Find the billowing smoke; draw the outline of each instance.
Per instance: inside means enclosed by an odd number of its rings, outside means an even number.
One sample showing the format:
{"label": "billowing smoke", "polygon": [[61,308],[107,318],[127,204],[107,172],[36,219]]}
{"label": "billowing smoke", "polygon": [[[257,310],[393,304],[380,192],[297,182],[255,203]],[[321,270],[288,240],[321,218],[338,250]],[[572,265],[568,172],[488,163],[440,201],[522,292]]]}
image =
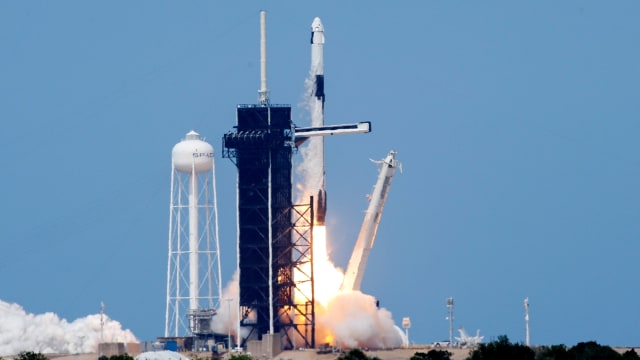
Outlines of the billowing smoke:
{"label": "billowing smoke", "polygon": [[60,318],[56,314],[49,312],[42,314],[34,314],[28,313],[18,304],[5,302],[0,300],[0,356],[14,355],[24,351],[32,351],[46,354],[53,353],[65,353],[69,354],[82,353],[93,353],[97,352],[101,337],[101,333],[105,342],[123,342],[127,343],[138,342],[131,330],[123,330],[121,324],[105,315],[103,317],[104,324],[101,331],[101,314],[96,314],[77,319],[71,322]]}
{"label": "billowing smoke", "polygon": [[217,333],[227,333],[230,329],[235,335],[236,329],[235,329],[237,322],[237,312],[239,301],[239,285],[238,274],[236,270],[231,281],[226,286],[223,291],[219,309],[217,309],[212,325],[212,330]]}
{"label": "billowing smoke", "polygon": [[[220,306],[217,310],[211,328],[215,333],[226,334],[230,332],[232,336],[236,336],[238,331],[237,327],[238,323],[239,295],[239,275],[237,271],[233,275],[232,279],[223,290]],[[241,328],[241,338],[244,338],[249,335],[249,329],[245,328]]]}
{"label": "billowing smoke", "polygon": [[341,292],[329,301],[326,308],[319,306],[317,332],[324,338],[332,338],[334,343],[340,346],[348,348],[366,347],[374,349],[381,349],[396,348],[404,343],[404,336],[398,327],[394,324],[391,313],[383,308],[378,308],[376,299],[372,296],[356,291],[351,292]]}

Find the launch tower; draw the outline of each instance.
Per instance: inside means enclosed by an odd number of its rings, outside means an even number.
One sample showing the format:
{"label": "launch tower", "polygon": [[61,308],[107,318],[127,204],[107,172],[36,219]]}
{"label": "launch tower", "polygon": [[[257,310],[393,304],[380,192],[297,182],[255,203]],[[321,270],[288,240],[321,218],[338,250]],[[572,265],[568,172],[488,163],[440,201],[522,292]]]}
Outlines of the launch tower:
{"label": "launch tower", "polygon": [[294,145],[294,137],[290,106],[270,104],[266,82],[266,15],[261,11],[261,87],[259,93],[259,104],[237,105],[235,132],[226,133],[223,138],[223,157],[233,159],[238,171],[237,190],[238,254],[240,326],[249,329],[249,335],[244,339],[237,339],[241,345],[248,340],[260,340],[266,334],[277,337],[283,348],[292,348],[295,341],[300,347],[300,337],[304,347],[314,347],[314,324],[313,298],[297,304],[294,298],[296,286],[304,282],[313,282],[311,273],[304,279],[293,279],[294,269],[305,262],[310,263],[311,235],[312,222],[309,216],[300,215],[312,211],[311,203],[301,209],[292,206],[292,156]]}
{"label": "launch tower", "polygon": [[291,253],[291,166],[292,148],[290,143],[291,135],[291,107],[284,105],[260,104],[256,105],[239,105],[237,109],[237,132],[224,135],[224,156],[234,159],[238,172],[237,192],[238,210],[238,249],[241,319],[241,325],[251,325],[259,339],[265,333],[271,334],[280,332],[280,325],[274,319],[274,314],[278,312],[276,302],[287,302],[291,298],[289,286],[292,285]]}
{"label": "launch tower", "polygon": [[[292,205],[292,154],[295,147],[314,137],[371,132],[370,122],[326,126],[323,121],[313,123],[311,127],[294,127],[291,118],[291,106],[271,104],[266,83],[266,13],[261,11],[261,84],[258,104],[237,105],[235,131],[225,134],[223,138],[223,157],[232,159],[238,169],[237,193],[238,209],[238,250],[240,326],[250,329],[250,334],[244,339],[237,339],[242,345],[248,340],[262,339],[262,335],[280,336],[282,348],[315,348],[315,319],[312,253],[312,237],[314,222],[323,223],[326,210],[326,196],[322,179],[317,200],[317,213],[312,196],[307,204]],[[323,26],[316,17],[312,31],[312,62],[321,65],[314,67],[314,97],[317,101],[316,111],[321,115],[324,104],[322,60]],[[311,289],[311,293],[305,292],[305,288]]]}

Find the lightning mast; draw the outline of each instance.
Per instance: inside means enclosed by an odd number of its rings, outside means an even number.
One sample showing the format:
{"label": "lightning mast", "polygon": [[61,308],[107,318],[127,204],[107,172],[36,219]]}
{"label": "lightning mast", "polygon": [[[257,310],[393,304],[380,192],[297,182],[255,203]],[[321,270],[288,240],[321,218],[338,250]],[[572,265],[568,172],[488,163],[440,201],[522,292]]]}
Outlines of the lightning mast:
{"label": "lightning mast", "polygon": [[454,317],[453,315],[454,301],[453,297],[449,297],[448,299],[447,297],[446,305],[448,310],[448,314],[447,319],[449,322],[449,347],[453,347],[453,321]]}
{"label": "lightning mast", "polygon": [[259,103],[263,105],[268,104],[269,100],[269,92],[267,86],[267,58],[266,35],[266,11],[261,11],[260,14],[260,80],[261,86],[259,92]]}

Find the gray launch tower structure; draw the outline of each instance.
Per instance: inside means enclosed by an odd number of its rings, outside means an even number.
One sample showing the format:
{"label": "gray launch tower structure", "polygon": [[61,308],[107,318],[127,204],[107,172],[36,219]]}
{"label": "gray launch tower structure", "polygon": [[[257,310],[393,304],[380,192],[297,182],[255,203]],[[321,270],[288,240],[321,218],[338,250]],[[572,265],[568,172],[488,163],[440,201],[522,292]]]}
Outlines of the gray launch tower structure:
{"label": "gray launch tower structure", "polygon": [[[295,145],[290,105],[271,104],[268,99],[266,85],[266,61],[263,61],[260,104],[237,105],[235,130],[223,136],[223,157],[229,158],[235,163],[238,172],[237,187],[238,255],[239,283],[239,326],[249,330],[246,338],[237,340],[243,347],[247,340],[261,340],[264,334],[277,337],[281,348],[315,347],[315,338],[313,295],[296,300],[302,292],[296,290],[297,286],[310,286],[313,290],[313,275],[311,266],[311,238],[313,222],[313,199],[308,204],[293,206],[292,201],[292,155]],[[261,61],[266,57],[264,13],[261,13]],[[298,275],[294,282],[294,272]]]}

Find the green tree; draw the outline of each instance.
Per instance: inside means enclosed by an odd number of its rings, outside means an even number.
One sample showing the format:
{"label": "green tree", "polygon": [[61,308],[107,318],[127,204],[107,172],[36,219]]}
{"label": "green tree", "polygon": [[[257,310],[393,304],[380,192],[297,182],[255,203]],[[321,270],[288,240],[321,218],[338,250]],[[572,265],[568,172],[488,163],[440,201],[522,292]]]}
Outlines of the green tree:
{"label": "green tree", "polygon": [[535,352],[530,347],[520,344],[512,344],[506,335],[501,335],[494,341],[485,344],[485,343],[480,344],[476,349],[472,351],[467,359],[470,360],[535,360]]}
{"label": "green tree", "polygon": [[436,350],[432,349],[427,353],[420,352],[416,352],[410,359],[411,360],[450,360],[452,353],[448,351],[442,350]]}
{"label": "green tree", "polygon": [[640,359],[640,356],[636,353],[634,349],[629,349],[631,350],[628,350],[622,354],[622,359],[628,360],[639,359]]}
{"label": "green tree", "polygon": [[13,360],[49,360],[46,356],[41,353],[37,353],[29,351],[25,351],[27,352],[22,352]]}
{"label": "green tree", "polygon": [[558,345],[544,346],[539,347],[536,352],[536,360],[571,360],[571,359],[566,346],[562,344]]}
{"label": "green tree", "polygon": [[362,350],[358,349],[353,349],[342,355],[335,360],[380,360],[376,357],[368,357]]}
{"label": "green tree", "polygon": [[593,341],[583,342],[579,343],[570,349],[569,350],[570,359],[581,360],[607,360],[620,359],[623,357],[609,346],[603,346]]}
{"label": "green tree", "polygon": [[246,354],[233,354],[232,356],[231,354],[230,360],[253,360],[253,359],[250,355]]}
{"label": "green tree", "polygon": [[128,354],[123,354],[121,355],[113,355],[109,357],[109,360],[134,360],[133,357]]}

